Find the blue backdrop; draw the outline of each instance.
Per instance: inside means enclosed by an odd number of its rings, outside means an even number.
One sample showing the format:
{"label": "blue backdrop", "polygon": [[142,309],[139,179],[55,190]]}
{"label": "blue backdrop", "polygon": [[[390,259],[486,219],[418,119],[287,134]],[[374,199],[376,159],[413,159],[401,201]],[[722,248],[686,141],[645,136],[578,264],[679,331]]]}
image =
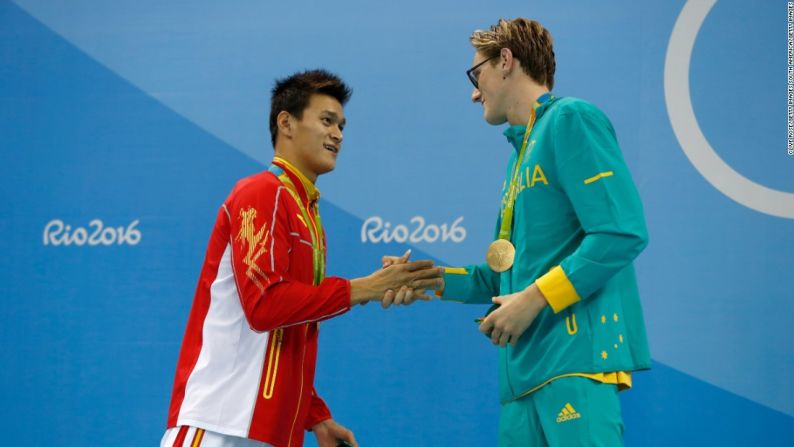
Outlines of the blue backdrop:
{"label": "blue backdrop", "polygon": [[[489,5],[476,1],[328,2],[212,2],[0,0],[0,172],[3,304],[0,308],[0,430],[4,445],[155,446],[163,433],[177,355],[215,213],[236,179],[264,169],[272,154],[266,122],[273,79],[305,68],[324,67],[341,74],[356,90],[345,112],[349,122],[337,170],[320,179],[323,217],[329,237],[329,274],[353,277],[371,273],[382,254],[398,254],[411,246],[417,255],[450,265],[478,262],[491,237],[504,167],[511,150],[498,128],[485,125],[464,73],[473,59],[468,34],[503,17],[528,16],[542,21],[554,35],[558,65],[555,95],[583,97],[601,107],[612,120],[644,202],[652,242],[636,263],[655,369],[635,376],[635,389],[622,394],[627,445],[781,445],[794,439],[794,350],[789,322],[794,311],[791,272],[794,267],[794,158],[786,152],[786,1],[699,0],[654,2],[504,1]],[[471,322],[484,308],[434,302],[386,311],[372,304],[323,324],[317,384],[338,420],[354,430],[362,446],[495,446],[498,413],[496,351]],[[423,232],[446,225],[453,237],[384,242],[376,223]]]}

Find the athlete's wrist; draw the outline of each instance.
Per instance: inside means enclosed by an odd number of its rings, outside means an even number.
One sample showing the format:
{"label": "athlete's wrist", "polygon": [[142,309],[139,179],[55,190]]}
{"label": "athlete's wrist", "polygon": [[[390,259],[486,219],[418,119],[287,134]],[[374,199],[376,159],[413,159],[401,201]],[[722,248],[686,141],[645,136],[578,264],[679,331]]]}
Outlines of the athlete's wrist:
{"label": "athlete's wrist", "polygon": [[368,276],[363,278],[358,278],[350,280],[350,301],[351,307],[355,305],[370,301],[374,295],[374,290],[371,283],[373,281]]}
{"label": "athlete's wrist", "polygon": [[524,299],[528,300],[535,309],[541,310],[548,306],[548,302],[543,294],[534,282],[523,291]]}

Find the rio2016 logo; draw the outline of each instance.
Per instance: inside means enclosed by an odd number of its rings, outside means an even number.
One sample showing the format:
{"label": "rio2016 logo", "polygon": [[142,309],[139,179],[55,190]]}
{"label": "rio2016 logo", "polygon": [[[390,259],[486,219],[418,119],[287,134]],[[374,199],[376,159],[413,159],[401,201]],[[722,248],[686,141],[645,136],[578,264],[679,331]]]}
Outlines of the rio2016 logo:
{"label": "rio2016 logo", "polygon": [[57,246],[63,245],[88,246],[136,245],[141,241],[142,233],[136,228],[139,223],[139,219],[133,220],[128,226],[112,227],[106,227],[102,220],[98,219],[90,220],[88,228],[80,227],[73,227],[58,219],[53,219],[44,226],[43,239],[43,244]]}
{"label": "rio2016 logo", "polygon": [[399,224],[392,227],[391,222],[385,222],[380,216],[372,216],[365,220],[361,228],[361,242],[388,243],[392,242],[403,243],[407,242],[414,243],[425,242],[429,243],[450,241],[456,243],[462,242],[466,237],[466,229],[461,225],[463,220],[462,216],[453,221],[451,225],[445,224],[438,225],[434,224],[427,224],[425,218],[416,215],[409,220],[410,225]]}

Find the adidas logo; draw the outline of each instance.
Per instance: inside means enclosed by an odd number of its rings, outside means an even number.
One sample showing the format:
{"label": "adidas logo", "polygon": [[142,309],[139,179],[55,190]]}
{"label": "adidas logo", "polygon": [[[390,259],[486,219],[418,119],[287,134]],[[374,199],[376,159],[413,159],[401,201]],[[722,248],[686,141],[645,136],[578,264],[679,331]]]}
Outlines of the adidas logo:
{"label": "adidas logo", "polygon": [[570,403],[566,403],[566,404],[558,415],[556,422],[560,423],[571,420],[581,418],[581,414],[574,409]]}

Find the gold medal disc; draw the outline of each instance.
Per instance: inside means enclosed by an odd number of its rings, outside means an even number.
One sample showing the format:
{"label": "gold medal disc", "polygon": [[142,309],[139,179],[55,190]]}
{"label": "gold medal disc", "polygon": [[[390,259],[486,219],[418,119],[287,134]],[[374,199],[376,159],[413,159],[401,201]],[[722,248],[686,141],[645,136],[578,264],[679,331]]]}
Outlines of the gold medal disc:
{"label": "gold medal disc", "polygon": [[511,242],[505,239],[498,239],[489,245],[486,255],[486,261],[490,268],[496,272],[503,272],[511,268],[514,262],[515,254],[515,248]]}

